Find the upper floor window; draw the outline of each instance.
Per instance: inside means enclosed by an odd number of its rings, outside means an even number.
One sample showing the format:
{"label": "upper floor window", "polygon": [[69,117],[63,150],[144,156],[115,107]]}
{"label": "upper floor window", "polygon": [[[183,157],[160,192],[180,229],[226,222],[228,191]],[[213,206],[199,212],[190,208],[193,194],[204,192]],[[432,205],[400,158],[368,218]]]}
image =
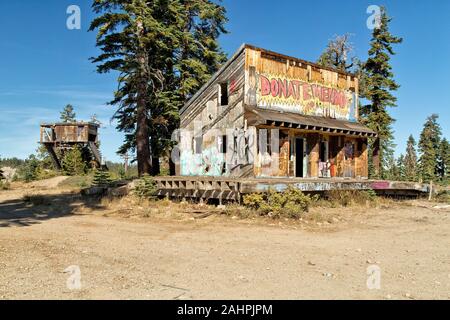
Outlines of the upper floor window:
{"label": "upper floor window", "polygon": [[228,83],[221,83],[220,86],[220,106],[227,106],[229,101],[228,96]]}

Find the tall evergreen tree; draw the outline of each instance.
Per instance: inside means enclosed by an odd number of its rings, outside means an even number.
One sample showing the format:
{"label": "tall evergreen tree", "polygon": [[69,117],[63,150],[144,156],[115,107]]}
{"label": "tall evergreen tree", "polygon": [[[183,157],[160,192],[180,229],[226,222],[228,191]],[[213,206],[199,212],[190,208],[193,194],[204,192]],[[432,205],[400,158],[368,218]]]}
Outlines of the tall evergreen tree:
{"label": "tall evergreen tree", "polygon": [[67,104],[63,110],[60,114],[60,120],[65,123],[69,123],[76,122],[76,115],[74,111],[74,107],[70,104]]}
{"label": "tall evergreen tree", "polygon": [[217,37],[224,31],[225,11],[223,7],[208,0],[180,0],[176,1],[160,0],[149,2],[142,0],[95,0],[93,6],[94,12],[101,15],[91,23],[90,30],[98,30],[97,45],[104,52],[92,61],[98,64],[98,72],[120,71],[119,88],[111,104],[119,107],[114,117],[118,120],[118,130],[125,132],[125,142],[118,152],[123,154],[131,150],[137,152],[139,174],[157,174],[159,170],[159,159],[172,145],[170,138],[172,131],[178,126],[179,110],[186,100],[205,83],[218,68],[224,57],[218,46]]}
{"label": "tall evergreen tree", "polygon": [[[360,114],[367,125],[378,133],[380,140],[380,155],[381,172],[372,172],[371,176],[384,178],[386,175],[387,162],[389,158],[393,153],[393,136],[392,125],[395,121],[388,112],[387,107],[395,107],[397,98],[391,93],[399,88],[399,85],[394,81],[394,77],[390,63],[391,56],[396,54],[391,46],[402,42],[402,38],[396,37],[391,34],[389,30],[389,24],[392,20],[388,15],[386,9],[382,7],[381,14],[381,24],[379,28],[375,28],[372,35],[371,46],[368,53],[369,55],[368,59],[364,65],[364,71],[367,76],[365,80],[365,96],[371,103],[360,108]],[[371,149],[373,152],[373,141],[371,141]]]}
{"label": "tall evergreen tree", "polygon": [[441,130],[440,126],[437,121],[438,117],[436,113],[427,118],[420,136],[419,144],[418,145],[420,154],[419,163],[419,167],[420,175],[421,179],[425,182],[438,179],[438,172],[439,168],[438,157],[440,152],[441,136]]}
{"label": "tall evergreen tree", "polygon": [[110,103],[119,107],[114,117],[118,119],[118,129],[126,133],[125,149],[136,149],[138,164],[139,174],[151,173],[149,129],[149,120],[152,116],[149,104],[150,97],[162,88],[162,70],[160,69],[158,57],[160,51],[170,45],[167,36],[168,31],[165,27],[155,16],[164,13],[156,12],[158,4],[169,12],[167,1],[154,1],[147,3],[143,0],[94,0],[92,7],[95,13],[100,15],[91,22],[90,31],[97,30],[97,45],[102,50],[102,54],[91,60],[97,64],[97,72],[102,73],[116,71],[120,72],[118,80],[119,85],[114,98]]}
{"label": "tall evergreen tree", "polygon": [[224,25],[227,20],[225,8],[209,0],[180,0],[179,22],[180,34],[180,47],[175,52],[177,58],[175,67],[180,76],[177,80],[179,88],[179,92],[183,99],[183,102],[188,99],[219,69],[220,65],[226,61],[226,56],[220,48],[218,42],[218,37],[223,33],[227,33]]}
{"label": "tall evergreen tree", "polygon": [[405,172],[405,179],[408,181],[417,181],[417,159],[416,146],[416,142],[413,136],[411,135],[410,135],[407,142],[406,153],[404,160]]}
{"label": "tall evergreen tree", "polygon": [[438,160],[438,175],[441,181],[445,183],[448,183],[450,178],[450,146],[449,142],[446,138],[442,139],[442,140],[440,144]]}
{"label": "tall evergreen tree", "polygon": [[397,160],[397,167],[396,180],[401,181],[405,181],[406,177],[405,172],[405,157],[402,153]]}

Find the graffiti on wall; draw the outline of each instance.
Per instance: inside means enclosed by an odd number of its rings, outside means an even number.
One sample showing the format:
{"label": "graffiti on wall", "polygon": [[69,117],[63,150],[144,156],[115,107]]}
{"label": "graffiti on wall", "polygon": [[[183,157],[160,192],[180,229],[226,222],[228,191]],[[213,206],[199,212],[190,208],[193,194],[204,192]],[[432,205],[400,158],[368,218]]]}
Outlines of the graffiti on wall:
{"label": "graffiti on wall", "polygon": [[307,115],[327,117],[351,121],[355,121],[355,112],[356,98],[353,92],[332,87],[316,83],[311,83],[299,80],[287,78],[283,76],[276,76],[265,74],[256,75],[257,81],[256,104],[261,107],[274,108],[279,108],[287,111],[300,113]]}
{"label": "graffiti on wall", "polygon": [[240,128],[230,128],[225,130],[225,136],[223,131],[212,129],[202,135],[202,130],[192,131],[180,129],[177,139],[180,145],[176,148],[180,151],[178,156],[172,155],[172,160],[180,165],[181,176],[229,176],[232,170],[237,167],[243,165],[252,164],[254,157],[252,150],[255,143],[255,137],[253,131]]}
{"label": "graffiti on wall", "polygon": [[216,147],[212,147],[201,151],[203,153],[183,152],[181,154],[180,161],[181,175],[186,176],[222,176],[224,173],[225,157]]}

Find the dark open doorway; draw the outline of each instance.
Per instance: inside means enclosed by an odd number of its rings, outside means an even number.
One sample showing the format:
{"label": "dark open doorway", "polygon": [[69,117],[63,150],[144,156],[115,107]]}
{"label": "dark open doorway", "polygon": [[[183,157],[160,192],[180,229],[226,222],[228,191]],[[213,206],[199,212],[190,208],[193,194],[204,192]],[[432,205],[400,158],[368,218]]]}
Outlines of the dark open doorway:
{"label": "dark open doorway", "polygon": [[298,177],[304,177],[303,163],[304,155],[304,139],[302,138],[296,138],[295,141],[295,152],[296,158],[295,156],[296,161],[295,164],[295,176]]}

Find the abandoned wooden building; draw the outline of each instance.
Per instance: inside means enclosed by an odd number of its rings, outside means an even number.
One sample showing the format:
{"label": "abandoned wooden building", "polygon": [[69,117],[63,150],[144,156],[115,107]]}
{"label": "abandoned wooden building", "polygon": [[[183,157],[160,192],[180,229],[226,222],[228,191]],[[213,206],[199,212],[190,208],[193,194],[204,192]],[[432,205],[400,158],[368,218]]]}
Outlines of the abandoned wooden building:
{"label": "abandoned wooden building", "polygon": [[45,146],[51,156],[55,166],[57,169],[61,169],[61,159],[64,153],[76,146],[87,147],[91,153],[95,166],[100,167],[102,164],[101,154],[97,147],[98,143],[98,131],[99,125],[95,123],[76,122],[74,123],[45,123],[40,125],[40,143]]}
{"label": "abandoned wooden building", "polygon": [[[199,176],[253,178],[323,178],[332,179],[341,178],[368,179],[368,138],[378,139],[376,133],[359,122],[358,107],[358,79],[355,75],[323,67],[313,63],[244,44],[233,56],[187,103],[181,111],[181,122],[179,140],[179,158],[177,169],[177,176]],[[373,163],[378,166],[378,148],[375,147]]]}

